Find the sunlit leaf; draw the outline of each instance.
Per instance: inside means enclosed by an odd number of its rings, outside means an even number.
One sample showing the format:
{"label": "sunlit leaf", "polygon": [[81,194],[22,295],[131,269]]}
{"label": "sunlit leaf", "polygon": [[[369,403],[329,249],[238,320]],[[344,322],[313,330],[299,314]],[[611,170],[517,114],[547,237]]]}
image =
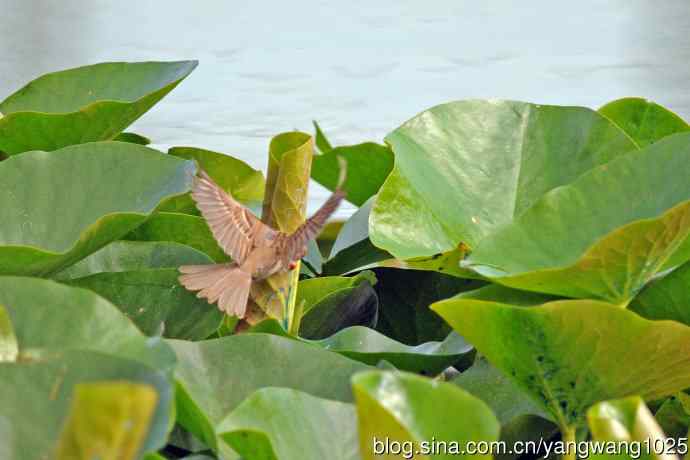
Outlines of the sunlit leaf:
{"label": "sunlit leaf", "polygon": [[571,182],[590,169],[637,148],[631,139],[619,128],[603,116],[587,108],[548,106],[509,101],[476,100],[455,102],[434,107],[414,117],[385,138],[395,154],[395,167],[381,189],[372,209],[370,220],[370,238],[375,245],[390,252],[400,259],[433,255],[451,250],[461,242],[473,249],[487,236],[519,216],[549,190]]}
{"label": "sunlit leaf", "polygon": [[690,327],[671,321],[649,321],[626,309],[593,300],[572,300],[556,301],[535,307],[519,307],[481,300],[454,298],[432,304],[432,309],[438,313],[483,354],[494,365],[526,391],[555,419],[564,432],[583,426],[586,409],[597,401],[640,395],[646,400],[654,400],[677,392],[690,386]]}
{"label": "sunlit leaf", "polygon": [[150,366],[168,371],[174,366],[175,355],[161,339],[145,337],[115,306],[88,290],[66,286],[52,281],[35,278],[1,276],[0,281],[0,304],[4,304],[14,330],[19,350],[18,361],[31,361],[67,350],[87,350],[110,354],[145,363]]}
{"label": "sunlit leaf", "polygon": [[220,437],[245,459],[286,460],[356,460],[360,459],[357,443],[357,429],[355,409],[353,405],[341,402],[322,399],[298,391],[282,388],[265,388],[253,393],[222,421],[217,429]]}
{"label": "sunlit leaf", "polygon": [[276,335],[247,333],[201,342],[169,341],[177,353],[178,363],[175,373],[177,384],[177,406],[178,422],[197,437],[211,447],[218,448],[214,430],[217,425],[248,396],[256,390],[265,387],[282,387],[295,389],[320,397],[348,402],[352,400],[349,379],[355,372],[370,369],[370,367],[312,345]]}
{"label": "sunlit leaf", "polygon": [[[53,459],[64,424],[69,412],[75,386],[79,384],[88,384],[109,381],[146,385],[154,389],[157,394],[154,410],[141,442],[141,452],[156,450],[164,446],[170,421],[173,393],[169,381],[162,373],[140,363],[99,352],[77,350],[53,351],[50,358],[12,363],[0,363],[0,457],[4,460],[18,460]],[[110,414],[99,411],[98,417],[106,417]],[[89,404],[91,410],[98,409],[93,404]],[[110,400],[114,405],[118,404],[117,400]]]}
{"label": "sunlit leaf", "polygon": [[[353,379],[353,387],[356,399],[359,424],[359,443],[363,459],[400,458],[401,451],[396,454],[389,448],[387,452],[381,444],[399,442],[404,456],[419,450],[423,454],[424,441],[428,450],[431,441],[445,441],[451,450],[439,452],[426,452],[429,459],[447,459],[454,458],[467,447],[468,441],[494,441],[498,439],[500,426],[490,409],[481,401],[454,385],[404,373],[373,371],[356,375]],[[466,455],[470,457],[492,457],[479,455]]]}
{"label": "sunlit leaf", "polygon": [[162,268],[100,273],[68,281],[71,285],[86,288],[98,294],[113,303],[147,335],[161,335],[165,337],[192,340],[201,340],[210,336],[220,325],[223,315],[215,305],[211,305],[204,299],[199,298],[178,283],[179,272],[177,268]]}
{"label": "sunlit leaf", "polygon": [[600,113],[615,123],[625,131],[640,147],[644,147],[669,135],[690,130],[690,125],[674,113],[658,104],[642,98],[623,98],[608,103],[599,109]]}
{"label": "sunlit leaf", "polygon": [[[690,233],[690,182],[684,179],[690,169],[690,133],[672,135],[639,151],[632,152],[588,172],[572,183],[551,191],[515,221],[484,240],[464,261],[464,265],[497,282],[516,288],[574,297],[603,299],[615,303],[626,303],[665,266]],[[690,254],[683,254],[686,261]]]}
{"label": "sunlit leaf", "polygon": [[9,159],[0,163],[0,274],[50,275],[75,263],[114,240],[119,239],[146,220],[162,200],[189,190],[195,167],[193,163],[164,155],[146,147],[120,142],[104,142],[78,145],[51,152],[30,152]]}
{"label": "sunlit leaf", "polygon": [[71,145],[112,139],[147,111],[181,82],[197,65],[196,61],[174,62],[105,63],[71,69],[47,74],[31,82],[0,103],[0,113],[5,115],[0,118],[0,150],[11,155],[31,150],[54,150]]}
{"label": "sunlit leaf", "polygon": [[141,451],[143,442],[147,434],[158,397],[156,389],[148,385],[138,383],[116,382],[100,382],[76,384],[70,409],[59,442],[56,454],[57,460],[88,460],[96,458],[103,460],[134,460]]}

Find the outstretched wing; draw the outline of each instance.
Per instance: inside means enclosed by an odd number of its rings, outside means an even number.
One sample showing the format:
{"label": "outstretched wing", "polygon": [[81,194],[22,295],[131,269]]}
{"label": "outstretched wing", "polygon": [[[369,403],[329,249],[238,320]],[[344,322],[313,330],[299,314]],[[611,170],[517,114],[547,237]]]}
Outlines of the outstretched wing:
{"label": "outstretched wing", "polygon": [[264,224],[245,207],[235,200],[211,179],[205,171],[200,171],[194,182],[191,195],[210,228],[213,235],[219,245],[237,264],[241,265],[244,261],[252,248],[254,237],[263,226],[269,231],[273,231]]}
{"label": "outstretched wing", "polygon": [[318,236],[330,216],[334,213],[345,196],[345,191],[337,189],[313,216],[307,220],[294,232],[285,238],[284,245],[284,258],[286,265],[302,258],[306,253],[308,241]]}
{"label": "outstretched wing", "polygon": [[316,237],[320,233],[329,217],[334,213],[346,195],[342,188],[346,178],[347,172],[347,164],[343,157],[337,156],[340,172],[335,191],[314,215],[306,221],[294,232],[290,235],[280,234],[283,238],[282,255],[285,266],[287,266],[292,262],[296,262],[306,255],[308,241]]}

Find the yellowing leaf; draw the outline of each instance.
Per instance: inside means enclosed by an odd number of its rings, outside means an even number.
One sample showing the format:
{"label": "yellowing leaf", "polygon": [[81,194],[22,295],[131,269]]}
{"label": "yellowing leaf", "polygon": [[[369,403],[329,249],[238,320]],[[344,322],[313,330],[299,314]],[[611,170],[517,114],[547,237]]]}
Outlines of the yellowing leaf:
{"label": "yellowing leaf", "polygon": [[74,388],[74,395],[68,417],[57,448],[56,460],[91,460],[97,458],[101,460],[133,460],[137,457],[148,430],[158,397],[156,390],[149,385],[124,382],[99,382],[101,383],[77,384]]}

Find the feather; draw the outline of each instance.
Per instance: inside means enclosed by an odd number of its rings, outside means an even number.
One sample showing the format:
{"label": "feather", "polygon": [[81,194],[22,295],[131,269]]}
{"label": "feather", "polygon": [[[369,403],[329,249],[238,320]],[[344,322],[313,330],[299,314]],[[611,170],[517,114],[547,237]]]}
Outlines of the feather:
{"label": "feather", "polygon": [[194,182],[191,195],[219,245],[234,261],[241,265],[253,247],[254,237],[260,227],[267,227],[247,209],[235,200],[211,179],[206,172],[200,171]]}
{"label": "feather", "polygon": [[210,304],[218,302],[218,308],[228,314],[243,317],[246,310],[248,297],[252,280],[251,274],[243,271],[236,263],[223,264],[197,265],[180,266],[179,270],[182,274],[179,278],[180,283],[190,291],[198,291],[197,297],[207,299]]}

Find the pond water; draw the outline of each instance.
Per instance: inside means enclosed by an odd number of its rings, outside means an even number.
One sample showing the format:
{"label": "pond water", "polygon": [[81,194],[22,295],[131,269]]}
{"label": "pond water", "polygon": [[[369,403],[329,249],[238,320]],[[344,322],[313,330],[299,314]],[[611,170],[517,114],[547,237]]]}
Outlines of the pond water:
{"label": "pond water", "polygon": [[[221,151],[241,158],[257,168],[265,169],[267,144],[273,134],[291,129],[312,130],[311,120],[316,119],[336,144],[382,139],[386,133],[415,114],[438,103],[467,98],[505,98],[556,104],[596,106],[621,96],[642,96],[656,101],[690,119],[690,3],[686,0],[624,0],[561,2],[542,0],[532,2],[449,0],[423,1],[386,0],[337,2],[294,0],[287,2],[208,1],[0,0],[0,99],[45,72],[103,61],[199,59],[200,67],[170,95],[131,128],[153,139],[156,147],[190,145]],[[309,209],[314,210],[328,193],[314,186]]]}

